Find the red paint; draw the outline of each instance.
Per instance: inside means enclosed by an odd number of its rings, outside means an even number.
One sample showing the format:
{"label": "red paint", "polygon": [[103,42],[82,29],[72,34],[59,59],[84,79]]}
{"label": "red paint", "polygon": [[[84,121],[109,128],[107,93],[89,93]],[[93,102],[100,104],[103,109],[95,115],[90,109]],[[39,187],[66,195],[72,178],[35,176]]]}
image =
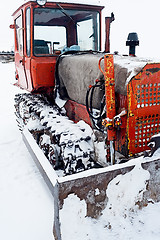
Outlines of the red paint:
{"label": "red paint", "polygon": [[67,115],[69,118],[70,119],[77,123],[78,121],[82,120],[84,121],[91,126],[91,123],[89,115],[86,109],[86,106],[79,104],[71,100],[68,100],[64,107],[65,107],[67,114]]}
{"label": "red paint", "polygon": [[[42,89],[53,89],[55,85],[55,66],[57,58],[60,53],[60,51],[54,55],[42,56],[34,56],[33,51],[33,31],[34,33],[33,26],[34,25],[33,18],[33,10],[40,7],[36,2],[29,2],[24,4],[20,7],[13,13],[14,24],[10,26],[14,29],[15,43],[15,58],[16,72],[19,76],[17,85],[31,92],[42,92]],[[100,14],[100,20],[101,18],[101,12],[104,7],[98,6],[92,6],[84,4],[61,3],[62,8],[74,9],[97,10]],[[22,29],[18,32],[22,31],[23,35],[23,53],[21,54],[19,53],[16,38],[16,19],[20,16],[22,16]],[[30,29],[31,51],[30,56],[27,56],[26,45],[26,40],[27,36],[25,30],[27,26],[26,19],[26,11],[29,7],[31,11],[30,25]],[[67,39],[68,46],[75,44],[76,38],[76,30],[74,29],[68,28]],[[51,2],[47,2],[44,7],[49,8],[58,8],[57,3]],[[100,26],[101,28],[101,21]],[[100,41],[101,43],[101,36]]]}

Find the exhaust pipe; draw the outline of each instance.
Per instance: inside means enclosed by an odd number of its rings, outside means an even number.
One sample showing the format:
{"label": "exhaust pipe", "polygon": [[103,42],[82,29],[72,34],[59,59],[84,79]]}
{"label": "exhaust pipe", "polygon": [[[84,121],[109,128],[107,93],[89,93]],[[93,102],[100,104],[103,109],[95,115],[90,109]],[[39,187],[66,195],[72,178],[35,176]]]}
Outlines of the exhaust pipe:
{"label": "exhaust pipe", "polygon": [[110,25],[115,19],[113,12],[111,13],[111,17],[106,17],[105,20],[105,30],[106,34],[105,45],[105,51],[106,53],[110,53]]}
{"label": "exhaust pipe", "polygon": [[129,33],[128,36],[126,43],[126,46],[129,46],[129,55],[132,56],[136,56],[135,53],[136,46],[139,46],[139,42],[137,33],[135,32],[131,32],[133,33]]}

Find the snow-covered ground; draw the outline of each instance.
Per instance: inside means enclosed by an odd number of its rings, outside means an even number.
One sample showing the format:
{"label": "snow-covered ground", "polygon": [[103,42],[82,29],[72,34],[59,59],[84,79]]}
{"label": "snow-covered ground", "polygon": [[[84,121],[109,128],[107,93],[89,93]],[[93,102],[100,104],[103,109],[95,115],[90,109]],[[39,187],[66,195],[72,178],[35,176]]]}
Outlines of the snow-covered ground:
{"label": "snow-covered ground", "polygon": [[11,84],[14,82],[14,63],[4,64],[0,63],[0,76],[1,74],[0,83],[1,84],[0,91],[0,239],[7,240],[45,240],[43,239],[53,240],[53,225],[54,207],[53,198],[50,193],[24,144],[21,134],[17,126],[14,111],[14,95],[21,91]]}
{"label": "snow-covered ground", "polygon": [[[40,174],[24,144],[20,133],[17,126],[14,114],[14,94],[23,91],[12,85],[14,78],[14,63],[4,64],[0,63],[1,84],[0,93],[0,239],[5,240],[49,240],[54,239],[52,234],[54,209],[53,199]],[[64,202],[63,208],[60,212],[60,218],[62,222],[62,234],[63,240],[118,240],[139,240],[143,239],[148,240],[160,240],[160,203],[150,204],[141,210],[134,203],[141,198],[143,192],[146,188],[146,181],[149,177],[149,172],[141,168],[137,161],[135,168],[131,172],[124,175],[119,175],[109,183],[107,190],[108,202],[103,214],[98,220],[94,220],[86,216],[86,203],[72,193]],[[99,194],[98,188],[95,194]]]}

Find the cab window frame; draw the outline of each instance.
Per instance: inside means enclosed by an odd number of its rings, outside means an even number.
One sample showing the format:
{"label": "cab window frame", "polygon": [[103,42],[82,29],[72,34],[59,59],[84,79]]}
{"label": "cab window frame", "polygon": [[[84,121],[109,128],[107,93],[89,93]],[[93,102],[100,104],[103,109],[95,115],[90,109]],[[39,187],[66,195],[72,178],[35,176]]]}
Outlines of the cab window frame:
{"label": "cab window frame", "polygon": [[[47,54],[35,54],[34,49],[35,45],[34,40],[36,40],[35,37],[35,27],[36,25],[34,23],[35,17],[35,13],[36,9],[40,9],[38,8],[34,8],[33,11],[33,32],[32,37],[33,35],[32,39],[33,37],[33,48],[32,52],[33,56],[38,57],[47,57],[45,56],[50,57],[55,57],[56,55],[56,57],[61,53],[55,54],[57,53]],[[62,25],[52,25],[55,27],[61,27],[65,28],[65,32],[66,46],[67,44],[67,30],[66,26]],[[52,7],[48,7],[45,9],[57,9],[59,8]]]}
{"label": "cab window frame", "polygon": [[[26,10],[25,20],[26,26],[25,30],[26,38],[26,54],[29,58],[31,55],[31,9],[29,6]],[[29,20],[29,24],[28,22]]]}
{"label": "cab window frame", "polygon": [[[21,11],[21,13],[15,20],[16,40],[16,48],[20,56],[23,57],[24,55],[24,33],[23,29],[24,31],[23,22],[23,11]],[[20,26],[17,29],[17,27],[19,23]]]}
{"label": "cab window frame", "polygon": [[[101,15],[99,11],[98,10],[88,9],[85,11],[91,11],[92,13],[96,13],[97,15],[97,24],[96,26],[97,30],[97,34],[96,32],[97,36],[97,42],[93,48],[94,48],[94,50],[92,49],[94,51],[101,51],[101,28],[100,30],[101,26]],[[35,35],[35,26],[37,25],[33,24],[33,49],[32,52],[33,50],[33,55],[37,57],[44,56],[50,57],[51,56],[56,56],[58,55],[54,53],[50,54],[35,54],[34,50],[35,44],[34,45]],[[60,26],[67,28],[66,29],[66,48],[67,48],[69,36],[67,26],[63,25]],[[35,10],[38,8],[34,8],[33,11],[33,23],[35,22]],[[48,7],[48,9],[59,9],[57,8],[56,8]],[[81,11],[81,9],[72,9],[74,10]],[[66,11],[71,9],[69,9],[65,8]],[[77,36],[77,42],[78,40],[78,35]],[[75,24],[78,25],[78,22]],[[57,27],[59,26],[61,25],[57,25]],[[93,25],[92,25],[93,27],[95,26]],[[84,51],[86,50],[81,50]],[[78,34],[78,30],[77,33]],[[91,50],[90,48],[89,50]],[[93,22],[93,19],[92,20]]]}

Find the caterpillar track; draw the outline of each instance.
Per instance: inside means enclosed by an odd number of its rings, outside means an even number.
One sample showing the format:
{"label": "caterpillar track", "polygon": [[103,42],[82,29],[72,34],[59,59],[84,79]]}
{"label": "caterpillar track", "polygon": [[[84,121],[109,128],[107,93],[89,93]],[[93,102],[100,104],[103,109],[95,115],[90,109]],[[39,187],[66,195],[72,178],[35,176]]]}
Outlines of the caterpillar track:
{"label": "caterpillar track", "polygon": [[94,152],[94,135],[92,130],[87,124],[82,121],[75,123],[69,119],[65,114],[65,109],[60,109],[55,105],[51,106],[45,97],[41,95],[23,94],[19,94],[15,96],[15,106],[17,119],[19,126],[22,131],[25,126],[31,132],[34,138],[55,170],[62,169],[64,175],[72,174],[77,172],[86,170],[98,166],[98,164],[93,160],[95,159]]}

